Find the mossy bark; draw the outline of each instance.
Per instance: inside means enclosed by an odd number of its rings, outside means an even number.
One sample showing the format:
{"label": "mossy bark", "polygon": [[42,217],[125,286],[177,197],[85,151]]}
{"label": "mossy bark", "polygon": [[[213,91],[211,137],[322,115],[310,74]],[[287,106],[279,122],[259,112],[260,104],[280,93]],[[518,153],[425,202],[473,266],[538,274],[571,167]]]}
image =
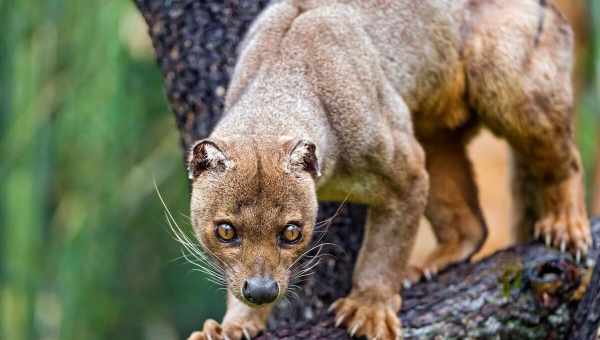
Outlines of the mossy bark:
{"label": "mossy bark", "polygon": [[[418,339],[511,338],[516,339],[589,339],[598,327],[600,303],[600,269],[597,270],[587,295],[581,304],[581,286],[592,270],[575,264],[570,256],[534,243],[505,250],[475,264],[466,263],[453,266],[428,282],[420,283],[403,292],[403,307],[401,313],[405,338]],[[147,21],[159,65],[165,80],[166,93],[176,118],[184,151],[196,140],[206,137],[219,119],[223,108],[224,95],[236,58],[236,48],[248,26],[268,1],[238,0],[134,0]],[[330,255],[321,262],[313,276],[303,283],[298,298],[281,304],[270,319],[268,329],[259,339],[348,339],[344,330],[334,327],[332,316],[325,311],[331,302],[349,292],[353,267],[362,239],[362,227],[365,217],[365,207],[345,205],[331,223],[323,241],[340,245],[326,250]],[[331,217],[338,208],[337,204],[327,203],[321,205],[320,219]],[[594,228],[597,247],[600,240],[600,221],[596,221]],[[596,258],[598,253],[594,250],[589,257]]]}

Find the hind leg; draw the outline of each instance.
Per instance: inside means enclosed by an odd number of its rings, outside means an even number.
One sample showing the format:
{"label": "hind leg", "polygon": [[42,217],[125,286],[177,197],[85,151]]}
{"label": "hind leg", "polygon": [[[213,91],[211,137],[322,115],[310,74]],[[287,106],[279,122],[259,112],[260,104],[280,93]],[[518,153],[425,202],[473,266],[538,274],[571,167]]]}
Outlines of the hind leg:
{"label": "hind leg", "polygon": [[455,141],[462,136],[449,136],[449,138],[438,141],[424,141],[423,143],[426,153],[426,164],[430,179],[430,191],[425,214],[431,225],[439,245],[426,259],[423,265],[423,270],[427,276],[444,268],[450,264],[468,259],[479,250],[487,235],[485,223],[479,204],[477,191],[472,166],[467,156],[464,143]]}
{"label": "hind leg", "polygon": [[[554,160],[554,166],[536,160],[520,148],[515,147],[515,171],[513,181],[513,190],[515,197],[517,212],[517,225],[516,236],[521,241],[526,241],[532,238],[541,238],[548,246],[552,245],[564,251],[568,248],[579,257],[586,253],[591,240],[588,220],[585,207],[582,171],[578,152],[572,144],[564,152],[552,151],[549,140],[546,145],[548,152],[547,158]],[[545,147],[541,142],[540,146]]]}
{"label": "hind leg", "polygon": [[[536,236],[561,249],[569,248],[575,254],[585,253],[591,241],[589,225],[584,202],[581,160],[574,141],[572,118],[573,104],[571,79],[572,37],[568,24],[550,7],[535,7],[517,8],[510,15],[483,18],[474,16],[478,22],[486,22],[473,32],[465,47],[470,103],[480,114],[481,121],[495,133],[507,139],[513,148],[516,160],[514,189],[520,208],[520,221],[524,228],[521,238]],[[540,11],[544,12],[542,27],[535,18],[539,18]],[[483,11],[479,14],[485,17],[489,11]],[[510,5],[506,5],[505,10],[511,11]]]}
{"label": "hind leg", "polygon": [[[564,179],[556,182],[540,180],[530,160],[517,150],[513,150],[513,162],[512,187],[515,210],[515,231],[516,239],[521,242],[527,242],[533,238],[542,238],[547,245],[553,244],[564,251],[569,241],[566,237],[573,239],[571,246],[575,251],[585,251],[586,243],[591,241],[588,237],[587,217],[584,200],[583,176],[577,149],[571,152],[573,159],[571,174]],[[560,223],[555,225],[555,221],[561,221],[561,216],[571,223]],[[544,211],[547,218],[540,218]],[[574,229],[569,228],[568,225],[576,225]]]}
{"label": "hind leg", "polygon": [[[585,208],[581,160],[574,142],[570,123],[567,118],[571,110],[563,106],[550,106],[540,105],[539,99],[531,99],[516,103],[514,107],[503,116],[502,122],[498,124],[498,117],[488,116],[484,121],[491,121],[493,130],[508,139],[513,149],[515,161],[515,170],[513,188],[517,205],[520,230],[517,234],[519,239],[526,240],[532,237],[542,238],[547,245],[553,245],[563,250],[567,248],[577,254],[586,253],[591,240],[588,220]],[[520,125],[522,116],[529,116],[527,125]],[[540,96],[553,96],[547,93]]]}
{"label": "hind leg", "polygon": [[[564,172],[560,173],[561,166],[556,166],[551,170],[526,158],[526,154],[517,152],[517,165],[523,175],[516,176],[514,184],[520,186],[515,193],[525,198],[520,206],[521,228],[527,231],[533,226],[533,232],[517,234],[522,241],[527,241],[533,237],[542,239],[548,246],[552,245],[564,251],[568,248],[580,258],[581,254],[585,254],[592,240],[590,233],[584,198],[583,178],[582,167],[578,152],[571,141],[561,157],[553,158],[558,162],[564,162]],[[525,183],[523,179],[528,180],[532,184]],[[527,221],[534,221],[533,225]]]}

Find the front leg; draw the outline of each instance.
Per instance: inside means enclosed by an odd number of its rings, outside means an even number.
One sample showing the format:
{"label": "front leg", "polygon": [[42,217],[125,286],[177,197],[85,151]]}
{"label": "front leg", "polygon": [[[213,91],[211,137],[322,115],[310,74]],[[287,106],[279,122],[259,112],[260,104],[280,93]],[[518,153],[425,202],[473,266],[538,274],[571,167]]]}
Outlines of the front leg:
{"label": "front leg", "polygon": [[402,338],[401,325],[397,315],[401,306],[400,289],[404,280],[409,256],[416,237],[419,220],[423,213],[427,194],[427,177],[421,170],[418,176],[412,176],[411,187],[399,195],[381,193],[385,201],[370,207],[368,212],[365,236],[353,276],[353,287],[350,295],[335,302],[330,308],[336,312],[336,325],[344,325],[352,336],[365,336],[369,339],[394,340]]}
{"label": "front leg", "polygon": [[191,334],[188,340],[229,340],[250,339],[254,337],[265,328],[267,319],[270,313],[272,307],[268,306],[252,308],[244,304],[228,292],[227,303],[227,311],[221,324],[212,319],[206,320],[201,331],[197,331]]}

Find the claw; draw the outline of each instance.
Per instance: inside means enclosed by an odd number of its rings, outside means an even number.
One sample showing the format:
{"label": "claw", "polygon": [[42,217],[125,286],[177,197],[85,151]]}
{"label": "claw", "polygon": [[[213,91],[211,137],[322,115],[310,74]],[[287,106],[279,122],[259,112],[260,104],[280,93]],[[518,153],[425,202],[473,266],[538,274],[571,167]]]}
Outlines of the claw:
{"label": "claw", "polygon": [[333,312],[336,308],[338,304],[339,301],[334,301],[336,302],[332,303],[328,309],[329,314],[330,313]]}
{"label": "claw", "polygon": [[352,328],[349,333],[353,338],[354,336],[360,327],[364,322],[365,321],[361,321],[357,323],[352,327]]}
{"label": "claw", "polygon": [[226,335],[224,335],[224,340],[232,340]]}
{"label": "claw", "polygon": [[242,328],[242,332],[245,338],[245,339],[250,340],[251,340],[251,337],[247,329],[246,328]]}
{"label": "claw", "polygon": [[346,316],[347,315],[342,315],[336,320],[335,325],[337,327],[339,327],[342,323],[344,320]]}
{"label": "claw", "polygon": [[550,234],[546,234],[545,237],[545,245],[548,247],[552,246],[551,245],[551,236]]}
{"label": "claw", "polygon": [[576,255],[576,263],[578,263],[579,264],[581,260],[581,250],[577,250]]}
{"label": "claw", "polygon": [[593,268],[595,265],[595,260],[591,258],[587,258],[586,265],[589,268]]}
{"label": "claw", "polygon": [[211,335],[208,333],[206,334],[207,340],[213,340]]}
{"label": "claw", "polygon": [[403,287],[406,289],[408,289],[412,287],[412,284],[410,280],[406,279],[404,279],[403,283]]}
{"label": "claw", "polygon": [[534,228],[534,239],[539,239],[540,237],[540,229],[538,228]]}
{"label": "claw", "polygon": [[424,271],[424,275],[428,282],[429,281],[432,279],[432,274],[430,270],[429,269],[425,269]]}
{"label": "claw", "polygon": [[566,241],[567,240],[563,239],[560,244],[560,251],[564,253],[566,250]]}

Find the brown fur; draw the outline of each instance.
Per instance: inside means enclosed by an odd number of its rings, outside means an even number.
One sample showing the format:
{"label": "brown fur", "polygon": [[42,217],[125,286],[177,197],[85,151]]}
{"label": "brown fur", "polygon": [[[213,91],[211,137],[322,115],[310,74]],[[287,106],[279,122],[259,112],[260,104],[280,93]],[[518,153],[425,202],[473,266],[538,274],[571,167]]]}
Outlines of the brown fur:
{"label": "brown fur", "polygon": [[[264,325],[270,306],[253,306],[239,293],[243,281],[252,276],[267,276],[277,280],[284,295],[291,274],[289,267],[305,249],[315,225],[317,191],[320,199],[348,200],[369,205],[365,239],[354,272],[352,293],[332,305],[338,324],[343,324],[353,334],[382,339],[401,338],[400,323],[395,316],[400,307],[400,286],[408,273],[407,262],[416,234],[419,219],[426,211],[440,244],[426,263],[428,273],[470,257],[485,240],[486,231],[465,146],[481,123],[510,142],[517,158],[516,194],[522,202],[523,224],[535,224],[536,233],[554,245],[585,253],[591,237],[583,203],[580,160],[573,142],[571,123],[572,99],[570,82],[571,44],[570,29],[554,9],[533,0],[392,1],[388,0],[352,1],[290,0],[273,3],[256,21],[242,46],[240,58],[227,96],[225,114],[209,140],[197,143],[191,152],[190,171],[193,182],[191,209],[193,226],[208,251],[225,264],[229,291],[228,310],[222,324],[210,321],[190,339],[239,339],[244,332],[254,336]],[[283,247],[276,241],[279,231],[292,220],[301,224],[305,239],[299,244]],[[225,245],[215,237],[214,228],[223,219],[238,227],[239,243]]]}

